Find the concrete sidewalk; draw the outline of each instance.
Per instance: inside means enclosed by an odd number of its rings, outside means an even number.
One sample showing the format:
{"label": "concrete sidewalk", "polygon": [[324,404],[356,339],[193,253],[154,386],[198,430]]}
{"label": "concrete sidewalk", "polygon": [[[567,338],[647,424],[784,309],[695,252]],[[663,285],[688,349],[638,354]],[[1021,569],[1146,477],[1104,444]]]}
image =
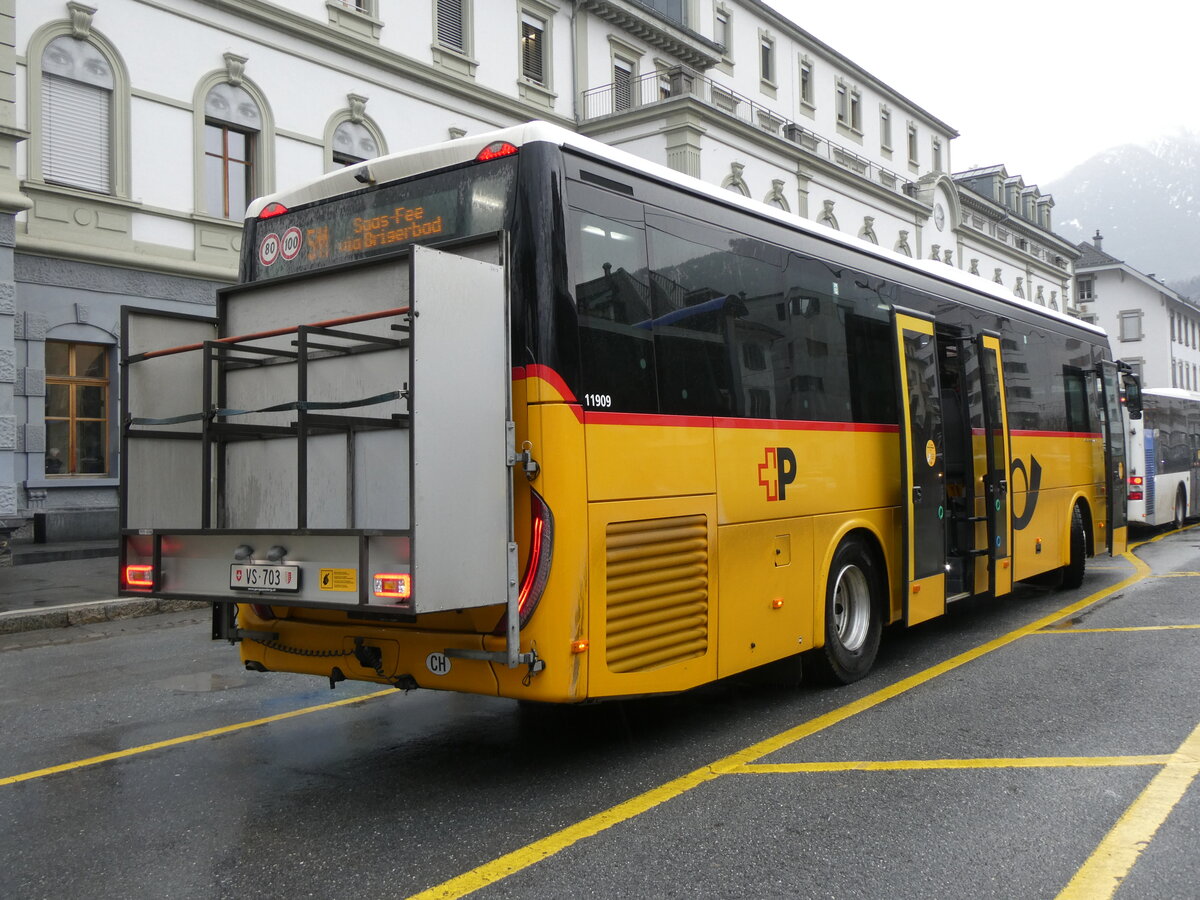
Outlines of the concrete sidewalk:
{"label": "concrete sidewalk", "polygon": [[13,547],[15,566],[0,568],[0,634],[31,631],[135,617],[205,605],[186,601],[171,601],[134,597],[118,598],[118,560],[116,544],[110,541],[62,545],[20,545]]}

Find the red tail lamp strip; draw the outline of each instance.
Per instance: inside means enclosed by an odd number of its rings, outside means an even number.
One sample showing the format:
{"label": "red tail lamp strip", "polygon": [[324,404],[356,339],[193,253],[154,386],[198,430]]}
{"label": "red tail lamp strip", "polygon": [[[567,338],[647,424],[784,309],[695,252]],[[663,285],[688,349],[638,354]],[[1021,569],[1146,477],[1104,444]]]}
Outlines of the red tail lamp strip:
{"label": "red tail lamp strip", "polygon": [[137,590],[151,590],[154,585],[154,569],[153,565],[138,564],[126,565],[124,577],[126,587]]}
{"label": "red tail lamp strip", "polygon": [[542,497],[535,491],[531,490],[531,534],[530,551],[518,596],[519,627],[524,627],[535,610],[545,590],[549,577],[552,559],[554,530],[554,520],[551,510]]}

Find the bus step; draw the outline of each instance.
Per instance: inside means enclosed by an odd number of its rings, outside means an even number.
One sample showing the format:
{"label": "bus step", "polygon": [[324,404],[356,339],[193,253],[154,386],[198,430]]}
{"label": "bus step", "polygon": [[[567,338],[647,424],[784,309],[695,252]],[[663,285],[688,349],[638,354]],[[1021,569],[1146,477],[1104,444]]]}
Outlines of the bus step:
{"label": "bus step", "polygon": [[961,592],[946,597],[946,603],[950,603],[973,596],[970,592]]}
{"label": "bus step", "polygon": [[979,558],[980,557],[987,556],[989,552],[985,547],[981,549],[974,549],[966,552],[966,556]]}
{"label": "bus step", "polygon": [[964,517],[964,520],[971,523],[986,522],[988,517],[984,516],[970,516],[968,517]]}

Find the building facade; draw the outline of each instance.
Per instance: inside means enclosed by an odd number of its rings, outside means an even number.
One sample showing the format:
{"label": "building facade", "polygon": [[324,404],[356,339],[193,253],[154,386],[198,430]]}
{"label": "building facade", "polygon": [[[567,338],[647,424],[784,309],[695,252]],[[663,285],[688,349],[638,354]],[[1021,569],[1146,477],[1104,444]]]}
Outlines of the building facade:
{"label": "building facade", "polygon": [[1092,241],[1079,244],[1081,255],[1075,267],[1076,289],[1082,317],[1105,328],[1109,333],[1115,356],[1126,361],[1141,378],[1145,387],[1200,390],[1200,305],[1169,288],[1150,274],[1144,274],[1101,249],[1103,238],[1098,231]]}
{"label": "building facade", "polygon": [[113,534],[116,525],[120,311],[125,304],[191,313],[211,308],[216,289],[236,278],[243,212],[250,198],[362,159],[540,117],[902,254],[937,260],[1010,286],[1016,296],[1067,309],[1073,248],[1052,238],[1048,199],[1019,185],[1017,207],[979,187],[987,175],[950,176],[954,129],[759,0],[244,0],[0,0],[5,35],[0,54],[0,528],[57,539]]}

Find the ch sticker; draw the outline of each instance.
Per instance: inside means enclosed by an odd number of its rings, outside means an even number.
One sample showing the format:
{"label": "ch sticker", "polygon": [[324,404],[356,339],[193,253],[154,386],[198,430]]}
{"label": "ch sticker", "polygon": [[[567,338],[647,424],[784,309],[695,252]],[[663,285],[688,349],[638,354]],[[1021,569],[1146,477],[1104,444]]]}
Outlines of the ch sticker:
{"label": "ch sticker", "polygon": [[927,464],[931,467],[935,466],[937,456],[936,446],[934,440],[928,440],[926,447],[926,456]]}

